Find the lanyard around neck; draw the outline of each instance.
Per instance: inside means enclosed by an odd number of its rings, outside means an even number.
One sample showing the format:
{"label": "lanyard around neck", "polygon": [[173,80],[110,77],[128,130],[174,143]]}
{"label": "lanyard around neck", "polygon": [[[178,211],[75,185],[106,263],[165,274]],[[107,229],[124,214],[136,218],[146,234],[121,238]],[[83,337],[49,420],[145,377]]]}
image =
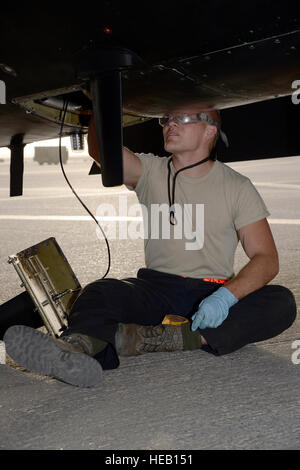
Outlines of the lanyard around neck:
{"label": "lanyard around neck", "polygon": [[172,161],[172,156],[171,156],[168,162],[168,188],[169,210],[169,220],[171,225],[176,225],[177,221],[175,217],[174,205],[175,197],[175,184],[177,176],[181,171],[192,168],[201,164],[204,163],[210,159],[210,156],[200,161],[188,166],[182,168],[176,171],[174,176],[173,178],[172,197],[171,195],[170,184],[170,180],[171,172],[170,165]]}

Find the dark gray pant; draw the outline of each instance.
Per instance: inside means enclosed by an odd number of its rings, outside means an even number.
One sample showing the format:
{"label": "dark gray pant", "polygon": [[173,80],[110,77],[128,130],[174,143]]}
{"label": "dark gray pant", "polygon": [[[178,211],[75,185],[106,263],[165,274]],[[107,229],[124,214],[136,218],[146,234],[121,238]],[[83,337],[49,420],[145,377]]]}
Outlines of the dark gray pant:
{"label": "dark gray pant", "polygon": [[[110,344],[104,351],[95,356],[106,370],[117,367],[119,362],[115,349],[115,335],[118,323],[134,323],[144,325],[155,325],[161,323],[166,314],[176,314],[190,318],[196,310],[201,300],[219,288],[220,284],[164,273],[143,268],[138,271],[137,277],[120,280],[108,278],[93,282],[85,287],[73,305],[69,320],[69,327],[64,333],[80,332],[106,341]],[[294,294],[284,286],[269,284],[249,294],[232,307],[226,320],[217,328],[208,328],[200,330],[209,345],[208,351],[218,355],[228,354],[250,343],[262,341],[276,336],[288,328],[294,322],[297,312]],[[28,295],[24,293],[0,307],[0,321],[1,335],[11,324],[24,324],[36,328],[42,324],[37,313],[33,313],[32,304]]]}

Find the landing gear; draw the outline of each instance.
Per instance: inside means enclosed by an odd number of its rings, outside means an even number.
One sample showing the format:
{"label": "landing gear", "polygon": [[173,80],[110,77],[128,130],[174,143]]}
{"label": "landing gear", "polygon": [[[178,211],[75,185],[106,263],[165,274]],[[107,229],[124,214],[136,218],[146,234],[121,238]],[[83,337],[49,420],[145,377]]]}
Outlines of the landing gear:
{"label": "landing gear", "polygon": [[127,49],[117,48],[108,48],[92,51],[85,53],[80,62],[78,67],[79,77],[86,80],[90,80],[90,88],[97,139],[99,148],[102,179],[103,185],[107,187],[120,185],[123,184],[123,161],[122,157],[123,149],[122,98],[121,71],[129,68],[133,66],[137,56]]}
{"label": "landing gear", "polygon": [[23,191],[23,183],[24,161],[24,148],[26,144],[23,143],[24,134],[15,134],[11,139],[10,145],[9,147],[11,152],[10,173],[10,196],[18,196],[22,195]]}

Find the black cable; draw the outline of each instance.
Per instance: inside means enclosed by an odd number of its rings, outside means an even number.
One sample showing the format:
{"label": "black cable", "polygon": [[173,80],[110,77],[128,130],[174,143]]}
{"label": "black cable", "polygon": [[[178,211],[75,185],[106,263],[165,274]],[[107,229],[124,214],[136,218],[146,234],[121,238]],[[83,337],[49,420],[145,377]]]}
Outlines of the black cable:
{"label": "black cable", "polygon": [[66,181],[73,193],[80,203],[92,218],[100,229],[104,237],[107,246],[108,258],[108,267],[106,272],[102,278],[103,279],[106,277],[110,269],[111,263],[111,257],[109,244],[106,236],[101,226],[95,217],[88,208],[83,202],[77,194],[73,188],[65,172],[62,161],[61,142],[65,118],[67,110],[68,105],[68,101],[66,100],[65,99],[62,111],[62,115],[61,126],[59,136],[59,157],[61,169]]}
{"label": "black cable", "polygon": [[170,184],[171,169],[170,167],[172,160],[172,155],[170,158],[168,162],[168,189],[169,209],[169,221],[171,225],[176,225],[177,221],[175,215],[174,206],[173,208],[175,201],[175,187],[176,179],[179,173],[184,170],[189,169],[204,163],[210,159],[212,155],[209,155],[209,156],[202,160],[193,164],[184,167],[176,171],[174,176],[173,178],[173,182],[172,195],[171,197]]}

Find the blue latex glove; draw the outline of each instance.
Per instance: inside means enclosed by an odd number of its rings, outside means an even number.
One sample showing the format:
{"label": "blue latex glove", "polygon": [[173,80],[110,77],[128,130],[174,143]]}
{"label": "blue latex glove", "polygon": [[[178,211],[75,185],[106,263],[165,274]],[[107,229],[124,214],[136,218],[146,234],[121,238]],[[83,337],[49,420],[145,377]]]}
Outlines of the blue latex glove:
{"label": "blue latex glove", "polygon": [[219,289],[209,296],[204,299],[199,305],[197,312],[191,317],[193,321],[191,329],[194,331],[198,328],[202,329],[209,328],[215,328],[221,325],[228,315],[229,308],[238,302],[238,300],[228,289],[224,287],[220,287]]}

